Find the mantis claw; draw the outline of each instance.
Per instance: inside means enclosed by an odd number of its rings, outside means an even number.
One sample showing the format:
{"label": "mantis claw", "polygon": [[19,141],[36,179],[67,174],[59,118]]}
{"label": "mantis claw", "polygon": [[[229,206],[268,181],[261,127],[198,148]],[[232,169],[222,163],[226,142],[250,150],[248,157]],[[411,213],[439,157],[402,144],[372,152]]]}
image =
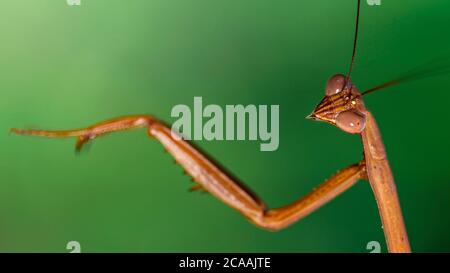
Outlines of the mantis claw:
{"label": "mantis claw", "polygon": [[77,139],[76,145],[75,149],[77,153],[80,153],[83,147],[91,138],[84,136],[79,136]]}

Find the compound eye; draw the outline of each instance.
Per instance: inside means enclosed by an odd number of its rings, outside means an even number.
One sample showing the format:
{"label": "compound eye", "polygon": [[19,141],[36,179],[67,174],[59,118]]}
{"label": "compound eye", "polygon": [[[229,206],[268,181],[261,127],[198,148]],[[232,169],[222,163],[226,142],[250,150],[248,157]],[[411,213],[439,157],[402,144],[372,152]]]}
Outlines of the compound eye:
{"label": "compound eye", "polygon": [[361,112],[353,110],[348,110],[346,111],[340,112],[336,118],[336,126],[345,132],[352,134],[356,134],[361,133],[364,129],[366,124],[366,120],[365,116]]}
{"label": "compound eye", "polygon": [[327,96],[335,95],[343,90],[345,84],[346,78],[344,75],[340,74],[336,74],[329,79],[327,83],[326,90],[325,92]]}

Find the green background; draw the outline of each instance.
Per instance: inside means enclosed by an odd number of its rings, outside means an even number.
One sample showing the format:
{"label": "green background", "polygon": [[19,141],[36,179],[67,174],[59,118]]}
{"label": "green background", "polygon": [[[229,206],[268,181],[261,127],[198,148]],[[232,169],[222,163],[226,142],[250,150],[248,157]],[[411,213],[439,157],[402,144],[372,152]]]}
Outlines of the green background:
{"label": "green background", "polygon": [[[383,234],[374,198],[368,183],[362,181],[338,198],[308,217],[284,230],[274,233],[258,229],[233,210],[206,194],[187,192],[192,182],[154,140],[149,140],[143,130],[111,135],[95,141],[89,150],[77,156],[74,152],[74,141],[13,136],[7,132],[10,127],[30,127],[56,129],[83,127],[107,118],[128,114],[149,113],[171,122],[170,111],[177,104],[193,105],[193,96],[202,96],[205,104],[280,104],[280,148],[275,152],[260,152],[258,141],[198,141],[199,145],[244,181],[272,207],[283,206],[299,198],[339,169],[361,159],[362,148],[357,136],[348,135],[329,125],[304,119],[323,96],[326,79],[333,74],[347,72],[352,47],[356,6],[356,1],[346,0],[220,0],[81,0],[82,6],[69,7],[64,0],[1,0],[0,7],[0,155],[0,252],[68,252],[65,245],[72,240],[80,241],[83,252],[210,252],[367,252],[366,243],[379,240],[386,252]],[[423,252],[450,251],[450,133],[448,108],[450,79],[448,74],[400,85],[367,97],[366,104],[378,120],[396,180],[413,250]],[[372,7],[362,0],[359,45],[352,80],[362,90],[398,76],[411,69],[448,53],[450,18],[450,2],[416,0],[382,1],[382,6]]]}

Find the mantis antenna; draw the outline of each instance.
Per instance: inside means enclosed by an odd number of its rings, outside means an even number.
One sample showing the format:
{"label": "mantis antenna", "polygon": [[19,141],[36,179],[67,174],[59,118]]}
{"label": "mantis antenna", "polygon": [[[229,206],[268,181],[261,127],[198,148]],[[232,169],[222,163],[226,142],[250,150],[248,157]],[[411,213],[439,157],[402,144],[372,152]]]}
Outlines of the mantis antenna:
{"label": "mantis antenna", "polygon": [[353,67],[355,59],[357,44],[358,32],[359,28],[359,24],[360,6],[360,0],[358,0],[357,7],[356,23],[355,30],[354,38],[352,55],[349,70],[346,79],[345,84],[349,81]]}

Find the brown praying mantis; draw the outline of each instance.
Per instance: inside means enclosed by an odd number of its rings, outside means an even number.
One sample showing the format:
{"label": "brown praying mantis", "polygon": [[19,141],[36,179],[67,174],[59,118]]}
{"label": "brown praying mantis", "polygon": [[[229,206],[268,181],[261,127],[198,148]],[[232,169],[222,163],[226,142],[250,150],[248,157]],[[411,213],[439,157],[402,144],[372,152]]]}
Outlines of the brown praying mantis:
{"label": "brown praying mantis", "polygon": [[352,56],[348,75],[337,74],[329,79],[326,86],[325,96],[307,118],[331,124],[350,134],[360,134],[364,151],[363,159],[359,162],[343,169],[308,194],[293,203],[280,208],[270,209],[254,194],[242,184],[221,168],[208,156],[186,140],[174,137],[171,128],[153,116],[146,115],[124,116],[102,122],[83,129],[60,131],[53,131],[29,129],[10,129],[17,134],[60,138],[73,137],[77,138],[76,149],[80,150],[87,142],[108,133],[137,128],[145,128],[149,136],[158,140],[175,159],[178,164],[190,175],[197,184],[193,189],[203,189],[240,213],[257,226],[265,229],[274,231],[282,229],[303,218],[345,191],[362,179],[368,180],[375,195],[389,252],[411,252],[394,180],[379,130],[374,117],[366,108],[363,101],[363,96],[386,87],[396,84],[406,79],[400,79],[383,84],[363,92],[359,91],[352,83],[350,79],[355,57],[357,41],[360,9],[360,0],[358,0],[355,31]]}

